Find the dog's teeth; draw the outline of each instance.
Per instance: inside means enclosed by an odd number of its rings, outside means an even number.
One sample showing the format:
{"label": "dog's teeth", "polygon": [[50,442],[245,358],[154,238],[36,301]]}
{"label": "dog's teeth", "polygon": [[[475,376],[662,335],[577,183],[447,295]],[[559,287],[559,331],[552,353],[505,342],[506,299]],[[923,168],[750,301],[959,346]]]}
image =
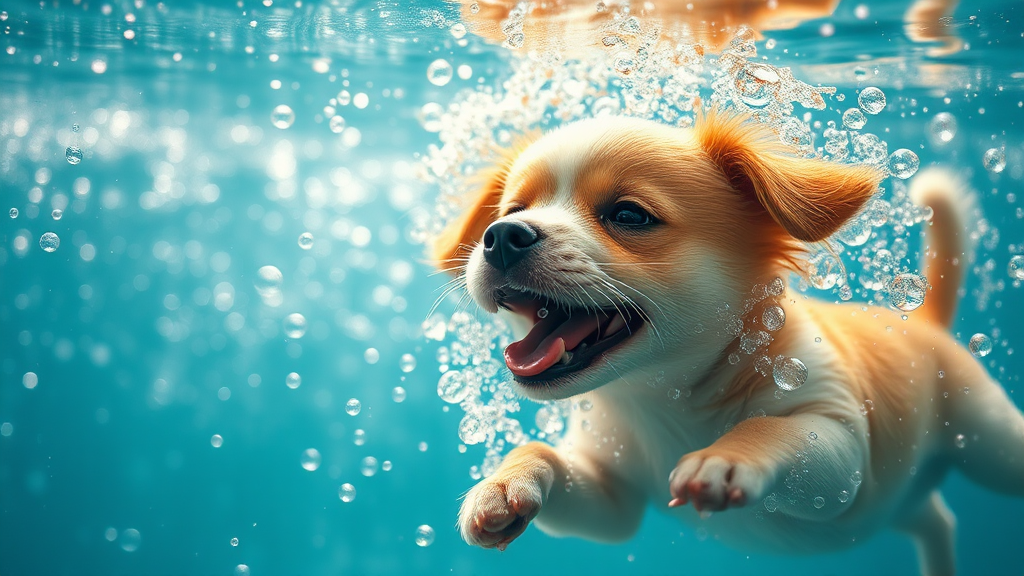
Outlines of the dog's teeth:
{"label": "dog's teeth", "polygon": [[572,352],[566,351],[565,350],[562,355],[559,362],[562,364],[567,364],[571,361],[573,354]]}
{"label": "dog's teeth", "polygon": [[613,335],[626,326],[626,323],[621,314],[616,314],[609,323],[603,332],[602,337],[607,337]]}

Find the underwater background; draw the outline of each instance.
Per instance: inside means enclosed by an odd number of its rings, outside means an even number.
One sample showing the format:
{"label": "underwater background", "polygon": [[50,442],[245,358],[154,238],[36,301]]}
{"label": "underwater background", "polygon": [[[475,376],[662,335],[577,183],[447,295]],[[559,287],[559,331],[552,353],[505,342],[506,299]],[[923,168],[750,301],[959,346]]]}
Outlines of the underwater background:
{"label": "underwater background", "polygon": [[[97,574],[915,574],[918,566],[909,539],[888,531],[838,554],[804,557],[750,555],[727,548],[706,532],[650,511],[636,537],[618,546],[551,538],[532,527],[505,552],[470,548],[454,528],[459,499],[511,446],[531,438],[556,439],[571,403],[541,407],[505,394],[499,346],[490,359],[470,353],[504,333],[453,291],[425,257],[424,241],[455,211],[453,200],[493,148],[530,129],[551,127],[582,116],[624,113],[686,126],[703,101],[755,112],[804,153],[886,166],[893,175],[868,214],[839,235],[846,274],[828,272],[797,283],[816,297],[889,303],[893,275],[916,272],[923,215],[906,212],[903,179],[937,162],[956,169],[978,192],[977,248],[954,329],[962,343],[977,335],[991,350],[981,361],[1023,407],[1024,263],[1024,6],[1019,2],[952,3],[912,20],[910,3],[842,1],[757,30],[734,28],[704,51],[661,40],[649,5],[585,3],[606,18],[590,44],[533,45],[552,29],[531,24],[526,4],[507,3],[497,25],[475,22],[476,3],[370,1],[7,1],[0,7],[0,575]],[[1024,502],[986,492],[953,473],[942,490],[958,519],[958,567],[961,574],[1024,574]],[[766,95],[764,82],[784,88]]]}

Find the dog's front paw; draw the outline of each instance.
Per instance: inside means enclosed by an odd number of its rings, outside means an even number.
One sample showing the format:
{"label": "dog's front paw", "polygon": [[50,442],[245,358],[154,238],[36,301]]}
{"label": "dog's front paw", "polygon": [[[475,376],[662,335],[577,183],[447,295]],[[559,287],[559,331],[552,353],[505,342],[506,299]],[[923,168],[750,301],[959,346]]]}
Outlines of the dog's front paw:
{"label": "dog's front paw", "polygon": [[767,484],[766,475],[755,465],[705,451],[699,451],[684,456],[669,476],[669,488],[673,499],[669,503],[670,508],[692,503],[698,511],[717,511],[744,506],[748,502],[757,500],[761,498]]}
{"label": "dog's front paw", "polygon": [[543,499],[543,489],[534,478],[512,477],[488,479],[480,483],[469,492],[464,500],[459,513],[459,526],[462,537],[467,543],[487,548],[497,548],[502,551],[516,538],[523,533],[531,520],[539,513]]}

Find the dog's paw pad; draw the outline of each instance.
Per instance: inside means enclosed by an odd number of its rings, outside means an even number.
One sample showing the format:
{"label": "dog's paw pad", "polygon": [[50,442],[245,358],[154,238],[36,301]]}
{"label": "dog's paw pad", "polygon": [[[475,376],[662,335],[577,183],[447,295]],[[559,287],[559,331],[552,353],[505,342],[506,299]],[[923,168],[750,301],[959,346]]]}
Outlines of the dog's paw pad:
{"label": "dog's paw pad", "polygon": [[489,548],[505,549],[507,545],[524,532],[529,523],[540,510],[541,502],[540,489],[527,482],[487,480],[474,487],[465,498],[459,514],[459,526],[463,539],[469,544]]}

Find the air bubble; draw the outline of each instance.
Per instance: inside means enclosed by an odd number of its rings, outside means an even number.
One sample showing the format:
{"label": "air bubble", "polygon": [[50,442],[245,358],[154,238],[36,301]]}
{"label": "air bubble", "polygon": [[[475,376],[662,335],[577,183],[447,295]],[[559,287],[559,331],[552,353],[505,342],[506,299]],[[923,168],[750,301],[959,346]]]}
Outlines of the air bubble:
{"label": "air bubble", "polygon": [[412,372],[415,368],[417,364],[416,358],[412,354],[406,353],[401,356],[399,363],[399,367],[402,372],[407,373]]}
{"label": "air bubble", "polygon": [[339,499],[343,502],[347,503],[351,502],[355,499],[356,495],[356,489],[352,484],[348,483],[344,483],[339,487],[338,491]]}
{"label": "air bubble", "polygon": [[295,118],[295,114],[290,106],[282,104],[275,107],[271,114],[271,122],[273,126],[282,130],[290,128],[294,122]]}
{"label": "air bubble", "polygon": [[762,315],[762,322],[767,329],[771,331],[779,330],[785,323],[785,312],[779,305],[771,305],[765,309]]}
{"label": "air bubble", "polygon": [[261,296],[265,296],[280,290],[283,280],[283,275],[279,269],[275,266],[267,265],[258,269],[256,278],[254,282],[254,287]]}
{"label": "air bubble", "polygon": [[841,503],[845,503],[849,501],[850,497],[850,493],[846,490],[842,490],[839,494],[838,498]]}
{"label": "air bubble", "polygon": [[78,165],[82,161],[83,157],[83,152],[79,147],[75,146],[68,146],[65,151],[65,156],[68,163],[72,165]]}
{"label": "air bubble", "polygon": [[312,234],[308,232],[303,232],[298,238],[298,245],[301,249],[306,250],[310,250],[313,246],[314,242],[314,238]]}
{"label": "air bubble", "polygon": [[844,112],[842,119],[845,127],[854,130],[860,130],[866,125],[867,119],[863,112],[857,108],[850,108]]}
{"label": "air bubble", "polygon": [[455,370],[451,370],[442,375],[438,383],[437,391],[440,398],[446,402],[454,404],[460,403],[468,396],[472,389],[468,381],[460,371]]}
{"label": "air bubble", "polygon": [[367,456],[361,460],[360,469],[361,474],[366,477],[371,477],[375,475],[378,469],[378,462],[376,458],[372,456]]}
{"label": "air bubble", "polygon": [[914,175],[917,171],[920,163],[918,157],[912,150],[905,149],[898,149],[889,156],[888,167],[890,174],[901,179],[907,179]]}
{"label": "air bubble", "polygon": [[54,209],[51,213],[51,218],[56,221],[60,221],[63,216],[63,210],[59,209]]}
{"label": "air bubble", "polygon": [[345,412],[351,416],[355,416],[359,414],[361,410],[361,402],[355,398],[350,398],[346,403],[345,408]]}
{"label": "air bubble", "polygon": [[236,576],[250,576],[251,572],[250,568],[245,564],[239,564],[235,567],[234,574]]}
{"label": "air bubble", "polygon": [[294,339],[298,339],[303,337],[307,328],[307,322],[305,317],[300,313],[292,313],[285,317],[283,321],[283,327],[286,337]]}
{"label": "air bubble", "polygon": [[430,64],[427,69],[427,77],[429,82],[436,86],[443,86],[449,83],[453,76],[453,68],[449,62],[443,59],[437,59]]}
{"label": "air bubble", "polygon": [[46,232],[41,237],[39,241],[40,247],[46,252],[51,253],[56,251],[60,244],[60,240],[56,233],[50,232]]}
{"label": "air bubble", "polygon": [[136,529],[132,528],[128,528],[121,533],[120,538],[120,545],[123,550],[127,552],[133,552],[137,550],[141,543],[141,533]]}
{"label": "air bubble", "polygon": [[9,211],[9,217],[13,219],[17,218],[19,214],[19,210],[16,208],[11,208]]}
{"label": "air bubble", "polygon": [[318,450],[314,448],[308,448],[301,454],[300,461],[302,468],[308,471],[316,471],[320,466],[322,458]]}
{"label": "air bubble", "polygon": [[422,525],[417,527],[415,533],[415,542],[417,546],[424,547],[430,546],[435,541],[435,532],[433,528],[428,525]]}
{"label": "air bubble", "polygon": [[992,340],[987,336],[978,332],[970,338],[968,345],[969,351],[976,357],[981,358],[990,354],[993,348]]}
{"label": "air bubble", "polygon": [[1010,260],[1008,267],[1008,272],[1011,278],[1018,280],[1024,280],[1024,256],[1018,255],[1014,255]]}
{"label": "air bubble", "polygon": [[797,389],[805,383],[808,375],[808,371],[804,363],[800,359],[780,355],[776,357],[773,363],[772,373],[774,381],[779,388],[786,391],[791,391]]}
{"label": "air bubble", "polygon": [[419,115],[419,121],[424,130],[434,133],[440,132],[443,127],[443,120],[444,109],[440,104],[433,102],[428,102],[421,107]]}
{"label": "air bubble", "polygon": [[946,111],[935,115],[929,123],[929,133],[932,139],[936,143],[947,143],[953,140],[957,132],[957,122],[955,117]]}
{"label": "air bubble", "polygon": [[843,268],[841,263],[836,257],[826,252],[822,252],[815,255],[808,260],[808,281],[814,288],[826,290],[831,289],[839,282],[843,275]]}
{"label": "air bubble", "polygon": [[543,307],[538,310],[536,314],[539,319],[543,319],[547,317],[549,313],[547,309]]}
{"label": "air bubble", "polygon": [[329,128],[332,132],[336,134],[340,134],[345,129],[346,123],[343,117],[338,115],[336,115],[331,117],[328,123]]}
{"label": "air bubble", "polygon": [[237,547],[239,544],[239,540],[236,536],[235,538],[231,538],[230,543],[231,546],[233,547]]}
{"label": "air bubble", "polygon": [[966,444],[965,436],[962,434],[957,434],[954,439],[954,443],[956,447],[961,449],[965,448]]}
{"label": "air bubble", "polygon": [[223,444],[223,437],[219,434],[213,434],[210,441],[212,447],[216,448],[220,448]]}
{"label": "air bubble", "polygon": [[993,148],[985,151],[983,158],[983,166],[990,172],[996,174],[1001,172],[1006,168],[1005,151],[1001,148]]}
{"label": "air bubble", "polygon": [[820,496],[818,496],[813,499],[813,504],[816,509],[820,509],[824,507],[825,503],[825,499]]}
{"label": "air bubble", "polygon": [[290,372],[286,377],[285,382],[287,387],[291,389],[297,389],[301,384],[301,376],[295,372]]}
{"label": "air bubble", "polygon": [[399,403],[403,402],[407,398],[407,393],[405,389],[401,386],[397,386],[392,389],[392,398],[394,402]]}
{"label": "air bubble", "polygon": [[864,111],[872,115],[877,114],[886,108],[886,97],[882,90],[876,87],[867,87],[861,91],[858,97],[858,104]]}
{"label": "air bubble", "polygon": [[901,311],[908,312],[915,310],[921,306],[924,302],[928,286],[927,282],[923,277],[909,273],[896,275],[888,286],[890,304]]}

